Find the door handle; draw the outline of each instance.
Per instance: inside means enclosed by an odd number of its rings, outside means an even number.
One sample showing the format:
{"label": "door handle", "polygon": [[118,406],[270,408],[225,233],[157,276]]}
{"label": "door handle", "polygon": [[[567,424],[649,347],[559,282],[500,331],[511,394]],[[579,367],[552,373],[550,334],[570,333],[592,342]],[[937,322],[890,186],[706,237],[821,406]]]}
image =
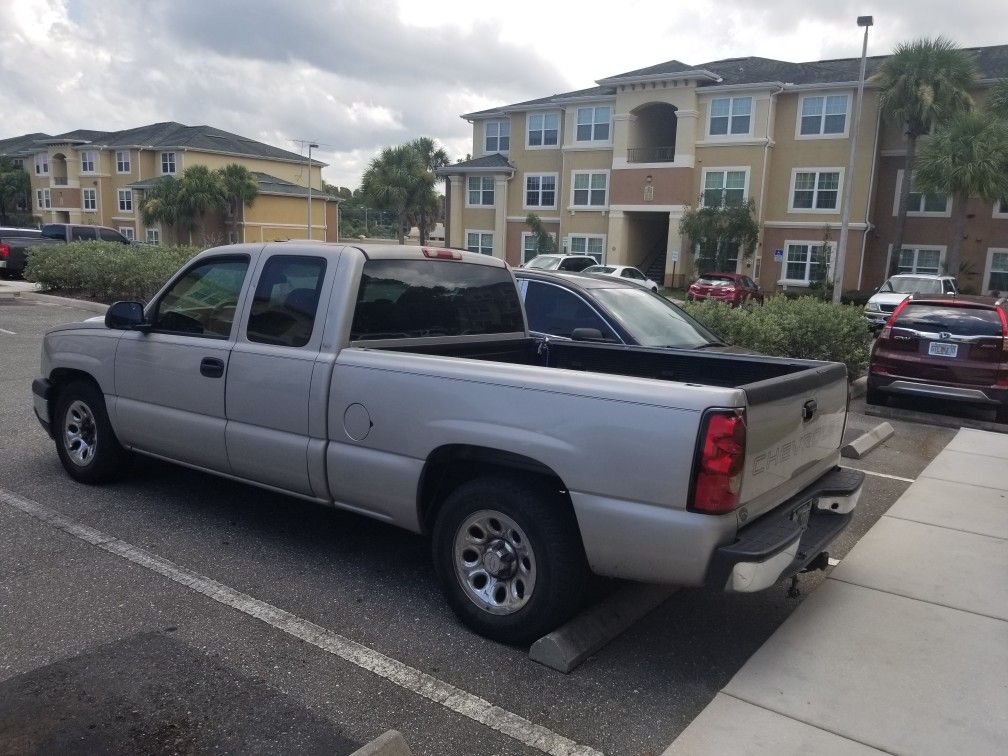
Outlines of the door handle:
{"label": "door handle", "polygon": [[222,376],[224,372],[224,360],[217,358],[206,357],[202,359],[200,366],[200,371],[203,376],[214,378],[218,378]]}

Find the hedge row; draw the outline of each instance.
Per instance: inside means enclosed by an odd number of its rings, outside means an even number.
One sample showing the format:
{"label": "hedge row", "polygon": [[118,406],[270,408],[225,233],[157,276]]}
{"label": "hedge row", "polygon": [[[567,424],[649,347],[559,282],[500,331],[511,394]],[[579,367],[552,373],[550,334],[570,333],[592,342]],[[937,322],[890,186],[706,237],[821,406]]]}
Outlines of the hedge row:
{"label": "hedge row", "polygon": [[771,296],[761,306],[731,308],[722,303],[710,301],[684,303],[684,309],[728,343],[768,355],[806,359],[837,361],[846,364],[850,381],[858,377],[865,371],[869,356],[871,333],[860,307],[834,304],[807,296],[795,299],[781,296]]}
{"label": "hedge row", "polygon": [[30,252],[24,274],[27,280],[39,283],[43,290],[81,297],[107,303],[119,300],[147,300],[186,262],[201,250],[196,247],[131,245],[94,241],[84,241],[36,248]]}

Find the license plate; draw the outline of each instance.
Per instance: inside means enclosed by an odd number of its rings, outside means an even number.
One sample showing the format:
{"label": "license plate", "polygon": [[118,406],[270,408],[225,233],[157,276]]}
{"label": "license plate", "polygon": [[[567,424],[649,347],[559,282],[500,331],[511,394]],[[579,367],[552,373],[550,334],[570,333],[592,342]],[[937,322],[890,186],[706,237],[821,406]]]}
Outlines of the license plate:
{"label": "license plate", "polygon": [[957,356],[958,345],[953,343],[937,342],[933,342],[929,344],[928,354],[932,356],[950,357],[953,358]]}
{"label": "license plate", "polygon": [[813,502],[809,501],[799,507],[791,513],[790,518],[793,522],[797,523],[803,531],[807,527]]}

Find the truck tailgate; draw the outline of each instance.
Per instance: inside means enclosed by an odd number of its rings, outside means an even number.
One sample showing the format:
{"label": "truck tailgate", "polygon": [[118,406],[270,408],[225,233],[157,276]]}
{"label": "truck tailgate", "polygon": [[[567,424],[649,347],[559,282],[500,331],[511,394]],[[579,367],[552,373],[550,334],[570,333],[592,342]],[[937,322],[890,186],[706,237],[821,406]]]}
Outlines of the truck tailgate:
{"label": "truck tailgate", "polygon": [[740,501],[749,517],[758,516],[806,486],[837,463],[845,425],[848,396],[847,372],[844,364],[824,363],[800,372],[743,386],[747,399],[746,463],[741,486]]}

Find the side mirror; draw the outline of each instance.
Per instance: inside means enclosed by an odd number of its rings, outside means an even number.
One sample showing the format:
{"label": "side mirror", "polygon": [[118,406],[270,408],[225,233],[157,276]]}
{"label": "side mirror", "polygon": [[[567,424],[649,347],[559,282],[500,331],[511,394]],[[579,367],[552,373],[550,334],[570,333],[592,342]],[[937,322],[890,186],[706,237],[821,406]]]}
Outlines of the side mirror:
{"label": "side mirror", "polygon": [[571,339],[574,341],[587,341],[604,342],[605,338],[600,330],[596,328],[574,328],[571,334]]}
{"label": "side mirror", "polygon": [[142,303],[134,301],[119,301],[111,305],[105,315],[105,326],[111,329],[130,330],[144,324],[144,312]]}

